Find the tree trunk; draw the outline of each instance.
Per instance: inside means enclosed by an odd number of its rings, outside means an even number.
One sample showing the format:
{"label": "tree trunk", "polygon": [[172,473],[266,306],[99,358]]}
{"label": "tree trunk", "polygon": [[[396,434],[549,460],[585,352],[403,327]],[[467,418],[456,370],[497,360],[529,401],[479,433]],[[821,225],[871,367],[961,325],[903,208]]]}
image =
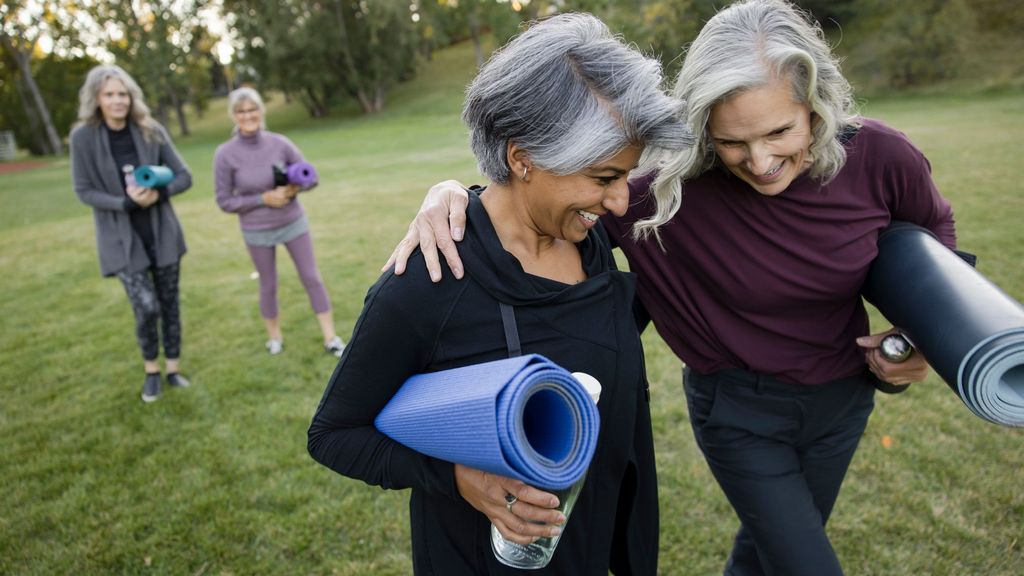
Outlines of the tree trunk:
{"label": "tree trunk", "polygon": [[468,24],[473,45],[476,65],[478,69],[482,68],[484,61],[481,43],[479,17],[479,7],[474,4],[468,16]]}
{"label": "tree trunk", "polygon": [[15,85],[18,91],[23,110],[28,122],[33,139],[31,143],[25,143],[29,151],[33,155],[50,155],[53,153],[48,140],[44,135],[44,130],[41,130],[38,116],[31,103],[31,97],[21,78],[17,77],[15,80]]}
{"label": "tree trunk", "polygon": [[30,46],[28,51],[23,53],[19,49],[23,39],[19,39],[17,48],[10,37],[5,33],[0,32],[0,37],[5,49],[13,56],[17,63],[25,86],[33,102],[38,119],[42,122],[45,136],[48,143],[46,147],[50,153],[57,155],[62,154],[62,142],[56,131],[47,106],[42,96],[31,72],[30,61],[33,46]]}
{"label": "tree trunk", "polygon": [[336,0],[334,3],[338,28],[341,39],[339,46],[344,67],[347,72],[350,85],[353,87],[354,95],[359,103],[364,114],[369,113],[374,111],[372,100],[366,92],[363,86],[363,80],[355,64],[352,56],[343,8],[340,1]]}
{"label": "tree trunk", "polygon": [[175,110],[179,125],[179,128],[182,136],[188,136],[190,133],[188,126],[184,108],[184,103],[178,96],[176,91],[172,90],[170,95],[172,102],[172,104]]}
{"label": "tree trunk", "polygon": [[327,107],[323,99],[318,97],[313,87],[307,86],[305,89],[307,108],[310,114],[314,118],[320,118],[326,115],[327,111]]}

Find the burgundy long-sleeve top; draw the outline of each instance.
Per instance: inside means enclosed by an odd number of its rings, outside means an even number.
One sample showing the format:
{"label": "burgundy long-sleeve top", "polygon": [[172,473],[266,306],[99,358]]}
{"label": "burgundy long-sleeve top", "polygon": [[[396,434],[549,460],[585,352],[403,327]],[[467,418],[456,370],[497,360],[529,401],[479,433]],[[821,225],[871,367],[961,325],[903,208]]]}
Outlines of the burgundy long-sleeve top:
{"label": "burgundy long-sleeve top", "polygon": [[877,234],[893,220],[910,221],[934,232],[946,246],[955,247],[953,210],[934,185],[928,160],[903,134],[874,120],[864,119],[862,127],[846,143],[848,158],[840,173],[826,185],[804,174],[778,196],[763,196],[723,168],[713,168],[696,178],[683,183],[682,205],[671,221],[661,228],[664,254],[655,239],[632,241],[632,223],[653,213],[653,200],[647,193],[651,178],[630,182],[631,205],[624,218],[602,218],[609,233],[623,250],[633,271],[638,273],[638,295],[662,337],[684,363],[703,374],[730,368],[744,369],[795,383],[818,384],[859,373],[865,368],[864,353],[856,345],[855,338],[869,333],[867,314],[859,294],[870,264],[877,254]]}
{"label": "burgundy long-sleeve top", "polygon": [[261,193],[275,189],[273,169],[274,164],[288,165],[305,160],[298,148],[285,136],[264,130],[260,130],[250,135],[236,134],[232,139],[220,145],[215,152],[214,161],[215,191],[217,204],[223,211],[239,215],[241,229],[251,231],[276,229],[293,222],[304,214],[304,209],[297,198],[279,209],[263,205]]}

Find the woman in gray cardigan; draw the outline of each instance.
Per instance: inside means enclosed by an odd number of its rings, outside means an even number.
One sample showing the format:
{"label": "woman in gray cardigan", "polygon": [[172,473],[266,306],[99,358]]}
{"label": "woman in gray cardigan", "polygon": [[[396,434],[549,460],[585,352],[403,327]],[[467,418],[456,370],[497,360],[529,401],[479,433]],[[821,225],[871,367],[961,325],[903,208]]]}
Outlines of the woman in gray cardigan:
{"label": "woman in gray cardigan", "polygon": [[[73,185],[79,200],[93,208],[100,268],[104,276],[117,276],[123,283],[135,316],[136,336],[143,356],[145,373],[142,401],[155,401],[161,393],[161,374],[158,359],[161,328],[168,384],[178,387],[189,386],[179,370],[181,331],[179,308],[179,262],[186,249],[182,230],[170,202],[170,197],[192,187],[191,173],[178,154],[164,128],[151,117],[138,84],[120,66],[100,65],[90,71],[80,91],[79,121],[70,134]],[[166,166],[172,170],[175,178],[164,187],[146,188],[136,185],[130,169],[142,165]]]}

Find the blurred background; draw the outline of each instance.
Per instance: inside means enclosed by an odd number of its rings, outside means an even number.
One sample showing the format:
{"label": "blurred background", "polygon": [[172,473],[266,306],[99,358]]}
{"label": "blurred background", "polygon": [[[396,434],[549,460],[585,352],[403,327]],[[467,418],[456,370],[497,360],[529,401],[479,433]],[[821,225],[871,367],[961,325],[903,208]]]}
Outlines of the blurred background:
{"label": "blurred background", "polygon": [[[318,188],[303,197],[339,334],[348,340],[365,296],[432,183],[449,178],[480,183],[459,115],[465,87],[482,61],[526,20],[559,11],[591,10],[675,74],[682,50],[723,0],[362,0],[280,1],[2,0],[0,38],[0,575],[98,574],[241,575],[283,574],[410,575],[408,493],[366,486],[315,464],[306,452],[306,429],[337,359],[325,353],[301,284],[289,264],[280,265],[281,315],[289,345],[281,356],[266,355],[256,282],[234,215],[222,213],[213,200],[213,150],[232,135],[225,94],[243,83],[259,89],[267,99],[267,125],[293,140],[321,174]],[[937,185],[955,208],[960,248],[980,255],[978,269],[1017,300],[1024,300],[1024,204],[1019,175],[1024,146],[1024,19],[1019,0],[803,0],[841,56],[864,113],[905,132],[929,157]],[[880,396],[828,529],[848,575],[1020,576],[1024,571],[1024,430],[996,426],[973,415],[935,375],[898,396]],[[193,188],[173,199],[190,250],[182,262],[183,371],[193,382],[188,390],[169,390],[153,405],[138,401],[139,361],[123,287],[99,275],[91,210],[73,192],[66,143],[86,71],[98,62],[114,62],[131,72],[195,176]],[[694,444],[680,383],[681,365],[652,329],[643,334],[651,391],[661,510],[660,573],[672,576],[720,574],[738,523]],[[887,328],[889,323],[873,312],[872,327]]]}
{"label": "blurred background", "polygon": [[[250,0],[88,0],[3,0],[0,46],[0,131],[12,132],[16,146],[7,145],[8,160],[14,147],[34,156],[60,153],[75,114],[78,79],[97,62],[116,62],[138,80],[159,120],[182,136],[190,133],[187,107],[200,116],[209,109],[211,100],[244,83],[297,100],[311,117],[324,117],[341,108],[355,105],[362,114],[386,109],[393,87],[414,77],[438,49],[466,40],[472,41],[478,65],[485,56],[484,39],[489,36],[500,46],[522,22],[559,11],[592,11],[639,48],[661,59],[670,76],[680,62],[681,51],[723,0],[376,0],[272,1]],[[1024,12],[1016,0],[802,0],[798,4],[816,17],[845,63],[843,69],[862,95],[898,91],[981,91],[1024,86]]]}

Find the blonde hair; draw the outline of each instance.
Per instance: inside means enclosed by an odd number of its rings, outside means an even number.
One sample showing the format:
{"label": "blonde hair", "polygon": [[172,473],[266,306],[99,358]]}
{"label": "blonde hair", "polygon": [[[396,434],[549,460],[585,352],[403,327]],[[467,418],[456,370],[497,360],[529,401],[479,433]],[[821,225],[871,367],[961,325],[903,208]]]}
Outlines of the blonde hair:
{"label": "blonde hair", "polygon": [[104,120],[98,102],[98,95],[108,79],[117,79],[123,84],[129,93],[131,101],[128,117],[130,122],[134,123],[141,131],[144,138],[148,141],[153,141],[160,138],[160,131],[156,122],[152,117],[149,107],[145,104],[142,90],[130,75],[119,66],[103,64],[92,68],[87,75],[84,83],[79,92],[79,99],[78,124],[98,125]]}

